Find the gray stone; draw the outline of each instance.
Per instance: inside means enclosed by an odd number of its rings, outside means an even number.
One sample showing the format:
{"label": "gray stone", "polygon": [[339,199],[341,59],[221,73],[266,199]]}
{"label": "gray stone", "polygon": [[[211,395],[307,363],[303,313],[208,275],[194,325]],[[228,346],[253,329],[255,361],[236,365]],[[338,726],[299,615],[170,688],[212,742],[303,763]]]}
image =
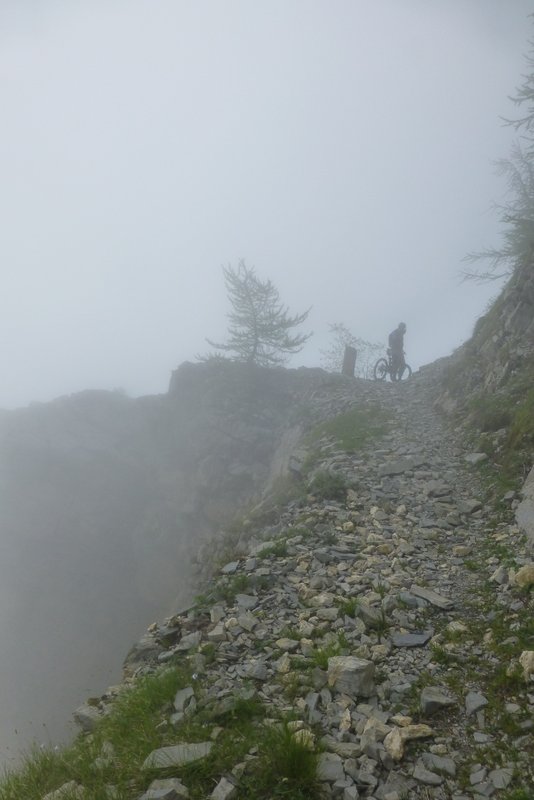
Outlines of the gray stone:
{"label": "gray stone", "polygon": [[329,753],[322,753],[319,757],[317,772],[319,780],[333,783],[338,780],[345,780],[345,774],[342,759],[337,755]]}
{"label": "gray stone", "polygon": [[413,468],[413,462],[409,459],[399,459],[379,466],[378,471],[378,475],[382,477],[400,475]]}
{"label": "gray stone", "polygon": [[488,700],[481,694],[477,692],[469,691],[465,699],[465,706],[467,715],[469,716],[478,711],[484,707],[488,704]]}
{"label": "gray stone", "polygon": [[225,641],[227,637],[225,628],[223,622],[219,621],[212,629],[207,632],[207,637],[210,642],[220,642]]}
{"label": "gray stone", "polygon": [[374,694],[375,690],[374,680],[375,666],[373,662],[351,656],[336,656],[328,659],[328,684],[337,691],[346,694],[355,699],[359,697],[368,697]]}
{"label": "gray stone", "polygon": [[493,770],[489,772],[488,777],[492,784],[498,789],[506,789],[512,781],[513,775],[513,769],[499,769]]}
{"label": "gray stone", "polygon": [[504,565],[500,565],[489,578],[490,581],[503,585],[507,584],[509,581],[509,574],[508,570]]}
{"label": "gray stone", "polygon": [[73,800],[76,798],[82,800],[86,796],[84,788],[75,782],[77,781],[69,781],[57,789],[43,796],[42,800]]}
{"label": "gray stone", "polygon": [[477,785],[473,787],[473,796],[474,800],[479,800],[482,798],[491,797],[495,793],[496,789],[494,785],[491,782],[487,781]]}
{"label": "gray stone", "polygon": [[433,636],[433,631],[423,631],[425,632],[405,633],[393,633],[391,637],[392,644],[396,647],[405,647],[407,648],[424,646]]}
{"label": "gray stone", "polygon": [[480,501],[473,499],[469,499],[458,502],[458,509],[459,513],[464,514],[470,515],[474,513],[482,508],[482,504]]}
{"label": "gray stone", "polygon": [[464,455],[464,461],[471,465],[476,465],[485,461],[488,459],[488,454],[481,452],[475,452]]}
{"label": "gray stone", "polygon": [[234,574],[237,570],[239,566],[239,562],[238,561],[234,561],[228,563],[224,566],[220,570],[222,574],[226,575],[230,574]]}
{"label": "gray stone", "polygon": [[189,790],[176,778],[158,779],[152,782],[147,790],[139,800],[187,800],[189,797]]}
{"label": "gray stone", "polygon": [[427,483],[426,489],[427,493],[431,497],[443,497],[451,494],[451,489],[444,481],[438,480],[432,480]]}
{"label": "gray stone", "polygon": [[420,696],[420,706],[423,714],[428,715],[434,714],[444,708],[455,704],[456,701],[445,694],[437,687],[432,687],[430,686],[423,689]]}
{"label": "gray stone", "polygon": [[234,783],[223,776],[209,797],[213,800],[231,800],[237,792],[237,788]]}
{"label": "gray stone", "polygon": [[378,783],[378,779],[368,766],[364,765],[359,769],[356,779],[356,783],[359,785],[367,786],[372,788],[376,787]]}
{"label": "gray stone", "polygon": [[435,606],[444,610],[451,610],[454,606],[454,602],[447,598],[430,589],[413,584],[410,589],[410,592],[415,596],[423,599]]}
{"label": "gray stone", "polygon": [[266,665],[263,661],[255,660],[244,665],[241,669],[242,676],[248,678],[261,681],[267,681],[268,677],[268,670]]}
{"label": "gray stone", "polygon": [[74,719],[77,725],[85,732],[92,732],[97,724],[102,718],[102,714],[97,707],[86,703],[78,707],[73,714]]}
{"label": "gray stone", "polygon": [[202,638],[202,634],[201,631],[194,631],[184,636],[183,636],[179,643],[175,646],[174,650],[178,652],[185,652],[198,646]]}
{"label": "gray stone", "polygon": [[430,771],[420,764],[417,764],[414,769],[413,774],[415,780],[426,785],[438,786],[442,784],[444,780],[442,776]]}
{"label": "gray stone", "polygon": [[359,601],[356,611],[357,616],[369,627],[373,628],[381,626],[383,622],[383,616],[380,608],[371,606],[366,601]]}
{"label": "gray stone", "polygon": [[187,687],[177,691],[174,701],[174,708],[179,712],[183,712],[186,706],[190,704],[191,698],[194,698],[194,691],[192,687]]}
{"label": "gray stone", "polygon": [[422,756],[422,761],[425,767],[433,772],[446,775],[450,777],[454,778],[456,774],[456,763],[450,758],[437,755],[430,753],[424,753]]}
{"label": "gray stone", "polygon": [[239,607],[248,610],[254,609],[258,603],[258,598],[252,595],[242,594],[236,594],[236,602]]}
{"label": "gray stone", "polygon": [[471,772],[469,778],[471,785],[475,785],[481,783],[486,779],[487,775],[487,768],[478,766],[480,767]]}
{"label": "gray stone", "polygon": [[213,742],[201,742],[199,743],[188,743],[165,747],[154,750],[145,760],[142,766],[144,770],[153,769],[166,769],[170,767],[178,767],[199,760],[208,756],[213,746]]}

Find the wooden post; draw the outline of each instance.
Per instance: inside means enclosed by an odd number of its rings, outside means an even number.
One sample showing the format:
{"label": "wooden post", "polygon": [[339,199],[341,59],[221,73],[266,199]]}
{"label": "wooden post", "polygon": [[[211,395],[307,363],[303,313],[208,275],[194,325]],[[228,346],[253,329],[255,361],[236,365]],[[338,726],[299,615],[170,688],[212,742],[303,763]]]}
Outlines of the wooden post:
{"label": "wooden post", "polygon": [[345,349],[342,370],[342,374],[350,377],[354,377],[355,367],[357,355],[357,351],[354,347],[346,345]]}

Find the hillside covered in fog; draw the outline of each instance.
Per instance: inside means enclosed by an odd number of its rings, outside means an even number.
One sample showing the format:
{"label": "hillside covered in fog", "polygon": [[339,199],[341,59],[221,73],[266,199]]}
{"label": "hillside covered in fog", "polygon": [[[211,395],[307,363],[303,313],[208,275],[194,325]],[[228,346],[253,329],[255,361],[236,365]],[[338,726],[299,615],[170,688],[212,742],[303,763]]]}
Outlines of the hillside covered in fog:
{"label": "hillside covered in fog", "polygon": [[3,414],[0,423],[0,529],[2,533],[0,637],[3,643],[1,660],[2,746],[17,750],[32,736],[39,741],[63,735],[71,710],[85,697],[117,679],[126,651],[149,623],[190,600],[195,591],[191,564],[201,543],[214,534],[245,504],[262,494],[268,484],[274,456],[283,435],[292,426],[295,407],[315,385],[326,378],[321,371],[248,370],[229,363],[225,365],[185,364],[174,373],[168,395],[131,399],[117,392],[88,391]]}

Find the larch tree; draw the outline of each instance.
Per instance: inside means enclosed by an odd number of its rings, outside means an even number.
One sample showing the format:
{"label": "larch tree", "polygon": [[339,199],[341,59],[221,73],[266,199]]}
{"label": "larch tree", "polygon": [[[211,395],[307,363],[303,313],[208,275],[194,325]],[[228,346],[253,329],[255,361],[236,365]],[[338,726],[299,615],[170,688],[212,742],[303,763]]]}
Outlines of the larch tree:
{"label": "larch tree", "polygon": [[278,290],[270,280],[262,281],[256,274],[254,268],[248,267],[242,259],[236,269],[231,266],[223,268],[224,279],[231,308],[229,314],[228,341],[224,343],[216,343],[208,339],[208,343],[217,350],[232,354],[233,360],[269,367],[283,364],[289,355],[300,351],[312,334],[295,333],[294,329],[307,319],[310,309],[301,314],[290,315],[288,308],[281,303]]}
{"label": "larch tree", "polygon": [[521,116],[516,119],[508,119],[504,121],[518,132],[519,138],[512,147],[510,157],[496,162],[498,172],[504,176],[507,188],[506,201],[495,206],[502,228],[502,238],[499,246],[472,253],[465,257],[467,261],[485,260],[488,264],[487,270],[464,270],[463,278],[482,282],[510,278],[517,270],[527,267],[534,268],[534,42],[530,42],[532,52],[526,57],[530,72],[523,77],[523,81],[512,100],[520,110]]}

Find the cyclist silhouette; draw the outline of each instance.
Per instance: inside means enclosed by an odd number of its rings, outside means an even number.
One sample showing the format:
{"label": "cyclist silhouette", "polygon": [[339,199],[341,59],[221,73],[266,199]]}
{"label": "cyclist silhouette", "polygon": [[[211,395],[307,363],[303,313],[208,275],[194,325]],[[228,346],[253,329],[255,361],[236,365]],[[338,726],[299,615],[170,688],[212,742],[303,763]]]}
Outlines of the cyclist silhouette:
{"label": "cyclist silhouette", "polygon": [[406,366],[404,355],[404,335],[406,331],[406,324],[402,321],[393,332],[389,334],[388,342],[389,346],[389,353],[391,357],[391,380],[399,380],[401,379]]}

